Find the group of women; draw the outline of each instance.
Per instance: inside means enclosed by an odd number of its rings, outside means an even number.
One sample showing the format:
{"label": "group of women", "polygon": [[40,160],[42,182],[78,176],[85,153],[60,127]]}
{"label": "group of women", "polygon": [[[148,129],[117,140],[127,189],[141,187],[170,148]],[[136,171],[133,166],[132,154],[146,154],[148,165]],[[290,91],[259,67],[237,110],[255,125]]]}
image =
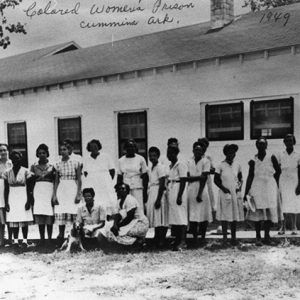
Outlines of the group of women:
{"label": "group of women", "polygon": [[[28,224],[38,224],[42,244],[45,240],[45,228],[51,241],[54,221],[59,227],[58,241],[63,242],[66,224],[75,222],[78,209],[82,203],[82,188],[91,188],[96,206],[101,206],[106,211],[107,219],[100,222],[112,220],[111,227],[102,231],[107,240],[127,245],[144,239],[149,227],[154,228],[155,233],[154,240],[157,247],[164,247],[167,232],[170,227],[173,238],[172,248],[176,251],[186,248],[186,230],[193,234],[195,244],[204,244],[208,224],[213,221],[213,212],[216,208],[216,219],[222,223],[223,243],[227,244],[227,228],[230,224],[232,245],[237,245],[236,233],[237,223],[247,219],[255,223],[256,245],[271,244],[270,229],[273,223],[282,222],[281,235],[285,232],[284,216],[292,214],[293,233],[297,232],[296,217],[300,210],[300,155],[293,149],[296,142],[294,135],[289,134],[284,138],[285,150],[277,156],[267,152],[267,140],[261,136],[256,142],[257,153],[249,163],[249,172],[247,177],[244,196],[242,196],[243,179],[241,165],[234,159],[239,146],[232,144],[226,144],[223,149],[225,159],[215,167],[210,156],[206,154],[209,143],[205,137],[193,143],[193,157],[187,161],[180,159],[178,139],[172,138],[168,139],[167,150],[168,164],[160,162],[160,150],[156,147],[151,147],[148,152],[151,164],[149,168],[144,158],[137,153],[137,146],[134,140],[128,140],[124,145],[125,155],[118,160],[116,184],[116,193],[114,187],[115,168],[110,156],[101,151],[102,146],[98,139],[88,142],[87,150],[90,154],[85,160],[74,154],[72,140],[65,140],[60,147],[61,157],[56,164],[49,163],[49,148],[44,144],[39,145],[36,151],[37,161],[28,169],[21,166],[22,156],[20,152],[13,150],[8,157],[8,149],[6,144],[0,144],[0,243],[4,246],[4,225],[8,226],[9,239],[13,245],[18,244],[19,227],[22,228],[23,237],[22,244],[27,247]],[[215,202],[213,190],[214,183],[219,190],[218,197]],[[265,230],[264,240],[261,239],[262,222]]]}

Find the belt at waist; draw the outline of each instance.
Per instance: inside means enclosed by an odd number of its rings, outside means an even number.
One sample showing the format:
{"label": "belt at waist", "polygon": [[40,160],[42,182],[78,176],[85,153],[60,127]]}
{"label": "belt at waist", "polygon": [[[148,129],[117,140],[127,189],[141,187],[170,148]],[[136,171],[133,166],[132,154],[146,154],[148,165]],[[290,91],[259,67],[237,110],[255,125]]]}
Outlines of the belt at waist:
{"label": "belt at waist", "polygon": [[180,183],[180,180],[167,180],[168,185],[170,183]]}

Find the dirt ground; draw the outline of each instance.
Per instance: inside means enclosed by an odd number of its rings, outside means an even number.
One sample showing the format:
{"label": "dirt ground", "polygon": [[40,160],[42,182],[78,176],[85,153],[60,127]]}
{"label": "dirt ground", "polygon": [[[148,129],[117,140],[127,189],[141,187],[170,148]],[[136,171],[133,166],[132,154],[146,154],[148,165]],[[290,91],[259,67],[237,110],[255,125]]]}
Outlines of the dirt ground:
{"label": "dirt ground", "polygon": [[216,241],[207,248],[193,249],[182,252],[160,251],[150,250],[144,251],[128,250],[106,253],[100,250],[91,250],[86,253],[79,253],[69,254],[58,252],[43,253],[37,252],[34,248],[26,252],[18,251],[11,252],[7,250],[0,252],[0,299],[129,299],[133,300],[144,299],[181,300],[204,299],[239,299],[243,300],[270,299],[300,299],[300,247],[296,245],[280,245],[276,247],[265,246],[258,248],[251,244],[246,244],[241,248],[216,249]]}

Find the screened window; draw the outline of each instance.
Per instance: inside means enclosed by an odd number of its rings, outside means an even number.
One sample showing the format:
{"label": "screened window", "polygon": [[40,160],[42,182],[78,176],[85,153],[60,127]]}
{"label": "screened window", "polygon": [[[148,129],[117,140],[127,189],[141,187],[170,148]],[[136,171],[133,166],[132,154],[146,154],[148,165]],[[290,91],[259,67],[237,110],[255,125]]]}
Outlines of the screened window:
{"label": "screened window", "polygon": [[27,141],[27,137],[26,122],[19,122],[15,123],[8,123],[7,126],[7,132],[9,149],[12,150],[16,150],[21,152],[22,154],[22,165],[26,167],[28,167],[28,160]]}
{"label": "screened window", "polygon": [[125,155],[124,148],[124,143],[129,139],[133,139],[136,141],[138,148],[138,154],[142,155],[146,160],[147,158],[147,115],[146,111],[141,111],[143,112],[121,113],[118,114],[118,128],[119,150],[119,156]]}
{"label": "screened window", "polygon": [[269,138],[284,138],[285,135],[289,133],[293,133],[293,97],[290,98],[277,100],[257,101],[252,101],[250,105],[251,115],[251,139],[256,139],[261,136],[265,136]]}
{"label": "screened window", "polygon": [[80,117],[77,117],[73,118],[58,118],[58,142],[60,146],[64,140],[66,139],[70,139],[74,142],[74,147],[73,151],[74,153],[82,155],[82,145],[81,124],[81,119]]}
{"label": "screened window", "polygon": [[244,138],[243,117],[243,103],[242,102],[238,103],[234,103],[215,105],[206,105],[206,136],[209,140],[213,141],[232,140],[239,140]]}

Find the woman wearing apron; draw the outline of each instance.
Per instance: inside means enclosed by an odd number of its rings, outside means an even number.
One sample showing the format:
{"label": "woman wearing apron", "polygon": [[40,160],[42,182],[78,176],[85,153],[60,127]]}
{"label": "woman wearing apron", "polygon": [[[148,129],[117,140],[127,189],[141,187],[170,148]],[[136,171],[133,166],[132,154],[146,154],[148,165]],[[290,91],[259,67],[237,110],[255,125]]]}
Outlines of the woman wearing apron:
{"label": "woman wearing apron", "polygon": [[[5,210],[4,189],[4,179],[2,178],[2,174],[7,170],[11,168],[12,168],[12,164],[11,160],[8,159],[8,148],[6,144],[0,144],[0,246],[4,246],[4,242],[5,220]],[[11,240],[11,233],[9,239]]]}
{"label": "woman wearing apron", "polygon": [[31,208],[32,204],[32,185],[29,180],[31,176],[31,174],[29,170],[21,166],[22,158],[22,154],[17,151],[12,151],[10,158],[11,158],[13,166],[12,168],[4,172],[3,177],[5,180],[5,186],[4,190],[5,200],[7,215],[7,219],[8,225],[12,230],[14,239],[13,240],[13,244],[18,244],[19,227],[22,227],[23,239],[24,239],[22,244],[26,247],[28,246],[27,238],[28,234],[28,225],[33,225],[33,217]]}
{"label": "woman wearing apron", "polygon": [[53,185],[55,177],[55,170],[52,164],[49,164],[48,158],[49,154],[48,146],[44,144],[40,144],[36,150],[36,155],[39,159],[39,161],[31,166],[31,171],[34,175],[35,183],[33,195],[34,195],[34,206],[33,211],[35,222],[39,227],[41,243],[42,245],[45,241],[45,227],[47,224],[47,230],[49,242],[51,240],[54,220],[54,213],[51,201],[52,201],[53,191]]}
{"label": "woman wearing apron", "polygon": [[81,198],[81,166],[79,162],[75,160],[72,160],[69,156],[68,148],[64,144],[60,146],[61,156],[61,160],[57,163],[56,168],[53,199],[53,205],[55,205],[55,219],[59,226],[59,230],[58,241],[61,243],[64,239],[65,227],[67,223],[72,223],[76,220],[76,216],[78,208]]}
{"label": "woman wearing apron", "polygon": [[90,141],[87,145],[87,151],[90,151],[90,156],[85,159],[83,165],[83,186],[87,188],[93,187],[95,193],[95,205],[99,204],[106,209],[106,211],[110,214],[115,212],[117,208],[117,197],[114,188],[113,184],[113,180],[115,175],[115,170],[114,165],[110,156],[105,153],[99,152],[102,148],[100,141],[95,139]]}

